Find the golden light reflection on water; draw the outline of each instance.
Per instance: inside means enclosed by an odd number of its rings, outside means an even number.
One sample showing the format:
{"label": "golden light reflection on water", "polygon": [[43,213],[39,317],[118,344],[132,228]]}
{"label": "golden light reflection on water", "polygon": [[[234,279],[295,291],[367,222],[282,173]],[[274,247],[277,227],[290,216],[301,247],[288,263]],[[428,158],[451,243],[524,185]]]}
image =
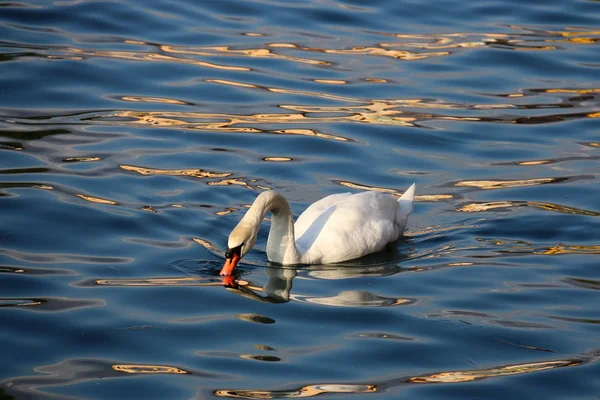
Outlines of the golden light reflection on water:
{"label": "golden light reflection on water", "polygon": [[533,252],[536,254],[551,255],[574,254],[600,254],[600,245],[568,245],[558,244],[547,249]]}
{"label": "golden light reflection on water", "polygon": [[[555,50],[554,42],[567,40],[574,45],[588,45],[597,43],[596,30],[578,30],[567,28],[558,31],[533,29],[514,25],[506,28],[510,31],[503,33],[460,32],[449,34],[412,34],[374,33],[394,40],[346,48],[311,47],[296,43],[262,43],[251,48],[234,48],[230,46],[178,46],[152,43],[131,39],[123,40],[122,45],[143,46],[144,50],[133,51],[101,50],[70,47],[55,49],[47,57],[82,59],[97,57],[132,60],[144,62],[169,62],[195,65],[200,67],[239,72],[251,72],[251,68],[240,65],[222,65],[210,62],[201,58],[252,59],[256,58],[277,59],[322,67],[338,64],[332,61],[299,56],[297,54],[309,54],[324,57],[331,55],[353,58],[360,56],[388,57],[398,60],[408,61],[447,56],[484,47],[491,47],[524,51]],[[579,114],[556,114],[533,116],[446,115],[430,113],[417,113],[407,108],[462,110],[518,109],[527,110],[550,107],[547,103],[539,104],[477,104],[447,103],[437,100],[413,99],[380,99],[354,98],[323,92],[314,92],[284,88],[265,87],[250,83],[221,79],[204,79],[205,82],[230,85],[245,89],[258,89],[290,95],[301,95],[343,102],[355,106],[321,107],[304,107],[300,105],[279,104],[280,108],[295,109],[301,112],[297,114],[267,114],[246,116],[222,114],[181,113],[124,111],[116,112],[114,116],[132,118],[127,123],[157,126],[175,126],[191,130],[210,130],[245,133],[268,132],[262,129],[239,125],[252,124],[313,123],[352,122],[387,125],[418,126],[424,122],[433,120],[510,123],[546,123],[575,118],[598,118],[600,114],[596,111]],[[495,94],[509,98],[519,98],[543,93],[596,95],[600,92],[599,88],[559,88],[523,89],[525,93]],[[126,95],[119,98],[128,102],[160,103],[176,105],[192,105],[186,101],[161,97]],[[311,78],[314,82],[326,85],[345,85],[353,83],[345,79],[327,78]],[[571,108],[578,100],[570,100],[562,104],[553,104],[553,108]],[[364,76],[361,81],[385,83],[385,79]],[[326,118],[324,114],[338,112],[344,115]],[[246,32],[246,36],[262,37],[262,33]],[[185,120],[189,118],[198,118],[195,123]]]}
{"label": "golden light reflection on water", "polygon": [[54,187],[50,186],[51,185],[39,184],[35,184],[30,187],[32,187],[44,190],[54,190]]}
{"label": "golden light reflection on water", "polygon": [[293,158],[285,157],[266,157],[262,158],[263,161],[276,162],[286,162],[293,161]]}
{"label": "golden light reflection on water", "polygon": [[189,374],[190,372],[184,370],[179,368],[169,366],[157,365],[148,365],[120,364],[112,365],[112,369],[116,371],[125,373],[134,374]]}
{"label": "golden light reflection on water", "polygon": [[561,36],[568,37],[584,35],[600,35],[600,30],[587,30],[580,28],[571,27],[567,29],[569,30],[559,31],[548,31],[550,32],[561,35]]}
{"label": "golden light reflection on water", "polygon": [[534,161],[525,161],[519,162],[516,164],[525,166],[536,165],[540,165],[547,164],[553,162],[550,160],[538,160]]}
{"label": "golden light reflection on water", "polygon": [[207,183],[208,185],[213,186],[225,186],[234,185],[241,186],[245,187],[249,189],[253,189],[253,187],[247,182],[239,178],[236,178],[232,179],[225,179],[217,181],[212,181]]}
{"label": "golden light reflection on water", "polygon": [[328,393],[372,393],[385,391],[391,387],[415,384],[462,383],[492,378],[532,373],[567,367],[574,367],[583,364],[583,360],[555,360],[539,362],[516,364],[485,369],[441,372],[435,374],[401,378],[393,378],[380,383],[362,384],[320,384],[303,386],[297,389],[272,391],[264,390],[241,390],[221,389],[214,392],[215,396],[233,398],[254,399],[299,398],[312,397]]}
{"label": "golden light reflection on water", "polygon": [[[399,198],[403,193],[395,189],[372,186],[368,185],[345,181],[333,181],[342,186],[354,189],[376,191],[384,193],[389,193]],[[415,201],[441,201],[451,199],[454,197],[449,194],[440,194],[438,195],[415,195]]]}
{"label": "golden light reflection on water", "polygon": [[315,130],[303,128],[299,129],[282,129],[269,131],[256,128],[237,125],[250,124],[275,124],[333,122],[329,119],[307,118],[302,114],[270,114],[238,115],[180,112],[154,112],[132,111],[117,111],[112,116],[119,118],[125,118],[125,120],[115,121],[123,124],[148,125],[158,127],[175,127],[186,130],[211,131],[221,131],[235,133],[267,133],[309,136],[348,142],[350,139],[340,136],[321,133]]}
{"label": "golden light reflection on water", "polygon": [[557,42],[569,42],[581,44],[595,44],[599,42],[600,42],[600,38],[569,38],[565,40],[557,40]]}
{"label": "golden light reflection on water", "polygon": [[[375,99],[351,97],[322,92],[263,86],[245,82],[222,79],[204,79],[205,82],[251,90],[261,90],[279,94],[303,96],[342,103],[332,106],[319,106],[295,104],[277,104],[280,109],[292,111],[291,113],[232,114],[173,111],[154,111],[120,110],[90,116],[81,115],[76,118],[83,123],[99,123],[117,125],[141,125],[157,127],[174,127],[178,129],[194,131],[211,131],[237,133],[266,133],[310,136],[341,141],[353,142],[352,139],[338,135],[321,132],[306,127],[275,129],[274,125],[295,125],[318,124],[327,125],[346,122],[401,126],[420,126],[429,121],[449,121],[532,124],[548,123],[580,118],[598,118],[599,112],[569,113],[528,116],[524,115],[485,115],[485,111],[502,109],[517,110],[548,109],[548,104],[477,104],[447,103],[438,100],[414,99]],[[524,89],[524,94],[499,94],[493,95],[507,98],[533,96],[543,93],[567,94],[572,92],[596,94],[597,89],[581,89],[548,88],[544,89]],[[122,100],[132,102],[155,102],[173,105],[189,104],[184,101],[157,97],[121,96]],[[465,115],[461,116],[440,114],[438,110],[481,112],[480,116]],[[570,98],[553,108],[569,108],[580,107],[581,100]],[[342,83],[334,80],[320,83]],[[267,124],[269,129],[258,127]]]}
{"label": "golden light reflection on water", "polygon": [[215,83],[220,84],[237,87],[246,88],[260,89],[262,87],[257,85],[246,83],[236,81],[221,79],[207,79],[204,81],[211,83]]}
{"label": "golden light reflection on water", "polygon": [[167,53],[182,54],[198,56],[225,56],[229,57],[233,56],[253,58],[272,58],[313,65],[332,65],[331,62],[277,53],[272,49],[291,49],[296,51],[318,53],[352,56],[360,55],[389,57],[397,59],[410,61],[442,56],[449,55],[449,52],[417,52],[406,50],[397,50],[391,49],[396,44],[381,43],[376,46],[357,47],[353,47],[349,49],[331,49],[301,46],[293,43],[267,43],[268,48],[232,49],[226,46],[212,47],[177,47],[164,45],[160,46],[161,50]]}
{"label": "golden light reflection on water", "polygon": [[[95,121],[106,123],[121,124],[147,125],[157,127],[176,127],[180,129],[196,131],[219,131],[237,133],[276,133],[295,134],[344,141],[351,140],[342,136],[323,133],[308,128],[292,129],[262,129],[255,126],[266,124],[328,124],[346,122],[364,123],[381,125],[416,126],[421,123],[434,120],[457,121],[537,124],[560,121],[575,118],[597,118],[600,113],[568,114],[558,114],[530,117],[515,116],[495,117],[449,116],[440,114],[415,112],[411,109],[456,109],[487,110],[520,108],[510,104],[482,105],[446,104],[438,102],[427,102],[417,99],[409,100],[391,99],[387,100],[350,98],[322,93],[276,88],[266,88],[255,85],[223,80],[206,79],[209,82],[251,89],[263,89],[271,92],[294,95],[302,95],[340,101],[354,105],[328,106],[315,106],[284,104],[279,104],[279,108],[295,111],[295,113],[268,113],[244,115],[191,112],[160,111],[116,111],[105,117],[96,117]],[[536,108],[530,104],[527,108]]]}
{"label": "golden light reflection on water", "polygon": [[[340,106],[318,107],[288,104],[279,104],[280,108],[299,111],[291,115],[282,113],[245,115],[198,113],[143,112],[131,110],[117,111],[112,117],[131,119],[120,123],[160,126],[174,126],[190,130],[209,130],[244,133],[259,133],[273,131],[242,125],[257,124],[289,124],[353,122],[385,125],[416,126],[431,120],[536,124],[554,122],[577,118],[598,118],[600,114],[596,111],[580,113],[527,116],[517,115],[445,115],[437,113],[417,113],[413,109],[481,111],[503,109],[521,110],[544,109],[550,108],[546,102],[539,104],[479,104],[447,103],[438,100],[414,99],[381,99],[355,98],[323,92],[264,86],[238,81],[209,78],[204,82],[233,86],[245,89],[258,89],[281,94],[304,96],[342,102]],[[568,37],[576,43],[589,43],[594,38],[584,37],[592,31],[536,31],[530,34],[526,28],[512,26],[527,33],[484,34],[480,33],[431,34],[406,35],[381,33],[381,35],[394,38],[396,42],[344,49],[335,49],[308,47],[292,43],[264,43],[264,47],[245,49],[233,49],[228,46],[206,47],[185,47],[161,45],[134,40],[124,40],[125,44],[158,48],[159,52],[86,50],[71,47],[61,50],[67,53],[75,53],[90,57],[105,57],[143,61],[177,62],[212,68],[246,72],[252,69],[241,66],[225,66],[195,59],[201,57],[275,58],[321,66],[333,64],[327,61],[280,54],[275,51],[309,52],[323,55],[362,56],[381,56],[404,60],[412,60],[451,55],[450,49],[468,49],[487,46],[509,48],[513,50],[554,50],[552,36]],[[600,93],[599,88],[558,88],[523,89],[523,93],[492,94],[496,96],[516,99],[545,93],[593,95]],[[160,97],[126,95],[119,98],[128,102],[161,103],[175,105],[192,105],[186,101]],[[581,100],[563,98],[564,102],[552,104],[552,108],[567,108],[580,107]],[[313,78],[314,82],[326,85],[352,84],[349,80]],[[386,79],[363,77],[364,81],[386,83]],[[414,48],[428,51],[413,52]],[[334,117],[330,113],[340,113]]]}
{"label": "golden light reflection on water", "polygon": [[118,205],[119,203],[115,201],[107,199],[100,198],[82,194],[77,194],[76,192],[75,196],[87,201],[99,204],[112,205]]}
{"label": "golden light reflection on water", "polygon": [[[312,59],[279,54],[270,49],[266,48],[240,49],[232,49],[226,46],[212,47],[181,47],[162,45],[160,49],[167,53],[214,57],[215,56],[223,56],[230,57],[234,56],[252,58],[261,58],[280,59],[305,64],[326,66],[331,64],[330,62]],[[299,49],[295,44],[268,44],[273,48],[288,48]]]}
{"label": "golden light reflection on water", "polygon": [[564,162],[579,161],[592,161],[599,160],[600,158],[599,156],[592,156],[582,155],[580,156],[570,156],[551,159],[535,160],[526,160],[518,161],[500,162],[490,163],[490,165],[495,166],[507,166],[511,165],[526,166],[535,166],[551,164],[555,164]]}
{"label": "golden light reflection on water", "polygon": [[355,47],[346,50],[328,49],[323,50],[309,49],[313,51],[322,51],[328,54],[356,56],[360,55],[375,56],[389,57],[401,60],[411,61],[420,60],[449,55],[451,52],[419,52],[421,53],[403,50],[395,50],[388,48],[393,46],[383,43],[378,47]]}
{"label": "golden light reflection on water", "polygon": [[250,399],[294,398],[299,398],[312,397],[328,393],[333,394],[338,393],[370,393],[376,391],[376,385],[333,384],[321,384],[319,385],[307,385],[294,390],[284,391],[267,391],[245,390],[217,390],[213,393],[219,397],[224,397]]}
{"label": "golden light reflection on water", "polygon": [[[145,52],[121,51],[95,50],[86,50],[73,47],[70,47],[63,50],[66,52],[76,54],[82,57],[81,59],[85,59],[85,57],[96,57],[122,59],[151,62],[173,62],[185,64],[189,64],[201,67],[215,69],[231,71],[249,71],[252,69],[245,67],[220,65],[214,63],[186,58],[175,57],[157,53]],[[126,43],[139,45],[141,42],[124,41]]]}
{"label": "golden light reflection on water", "polygon": [[463,205],[456,210],[463,212],[485,212],[497,209],[503,209],[519,207],[531,207],[544,210],[577,215],[600,216],[600,212],[591,211],[577,208],[569,207],[557,204],[533,201],[493,201],[495,202],[472,203]]}
{"label": "golden light reflection on water", "polygon": [[[499,45],[522,50],[536,50],[541,47],[549,49],[552,46],[541,46],[531,43],[532,41],[539,42],[545,40],[538,37],[534,39],[522,34],[506,33],[488,33],[467,32],[463,33],[437,34],[383,34],[400,40],[396,43],[385,43],[386,47],[399,46],[431,50],[466,49],[479,48],[489,46],[494,47]],[[522,29],[514,26],[511,28]]]}
{"label": "golden light reflection on water", "polygon": [[485,190],[509,188],[539,185],[560,182],[565,180],[565,178],[533,178],[535,179],[511,180],[473,180],[456,182],[454,185],[460,187],[474,187]]}
{"label": "golden light reflection on water", "polygon": [[329,84],[338,85],[344,85],[350,83],[348,82],[343,80],[325,79],[313,79],[314,82],[319,83]]}
{"label": "golden light reflection on water", "polygon": [[309,136],[339,141],[348,142],[353,140],[340,136],[322,133],[314,130],[308,129],[283,129],[281,130],[275,130],[271,133],[277,134],[292,135]]}
{"label": "golden light reflection on water", "polygon": [[199,169],[171,169],[173,170],[141,167],[134,166],[130,165],[125,165],[123,164],[119,167],[124,170],[136,172],[142,175],[154,175],[177,176],[188,176],[200,179],[209,178],[224,178],[228,177],[232,175],[231,173],[217,173],[203,170]]}
{"label": "golden light reflection on water", "polygon": [[[395,39],[392,41],[347,48],[332,48],[304,46],[298,43],[280,42],[265,42],[251,48],[233,48],[229,46],[177,46],[165,44],[158,44],[129,39],[122,42],[126,45],[155,48],[155,51],[125,51],[84,49],[72,47],[62,49],[63,54],[49,53],[48,58],[83,60],[88,57],[103,57],[141,61],[164,62],[172,62],[195,65],[199,67],[232,71],[251,71],[250,67],[218,64],[201,59],[218,57],[247,59],[258,58],[283,60],[296,63],[319,66],[332,66],[334,61],[301,56],[305,54],[331,55],[352,57],[363,56],[387,57],[404,61],[412,61],[451,55],[456,52],[485,47],[492,47],[523,51],[552,51],[558,49],[554,44],[558,42],[580,45],[590,45],[598,42],[597,31],[592,30],[534,31],[524,27],[510,26],[514,31],[506,33],[487,33],[471,32],[444,34],[402,34],[378,33],[382,36]],[[244,36],[261,38],[266,35],[256,32],[245,32]]]}
{"label": "golden light reflection on water", "polygon": [[474,381],[492,377],[497,377],[529,373],[564,367],[579,366],[583,361],[563,360],[557,361],[538,362],[532,363],[518,364],[494,368],[477,370],[457,371],[439,373],[427,376],[422,376],[410,378],[406,381],[413,383],[454,383]]}
{"label": "golden light reflection on water", "polygon": [[237,211],[237,209],[232,207],[228,207],[224,210],[223,210],[215,212],[215,214],[221,216],[229,214],[235,211]]}
{"label": "golden light reflection on water", "polygon": [[162,98],[158,97],[138,96],[123,96],[119,98],[124,101],[134,102],[155,103],[171,104],[182,105],[188,105],[189,103],[174,99]]}
{"label": "golden light reflection on water", "polygon": [[539,91],[549,93],[570,93],[583,94],[587,94],[600,93],[600,88],[591,88],[589,89],[539,89]]}

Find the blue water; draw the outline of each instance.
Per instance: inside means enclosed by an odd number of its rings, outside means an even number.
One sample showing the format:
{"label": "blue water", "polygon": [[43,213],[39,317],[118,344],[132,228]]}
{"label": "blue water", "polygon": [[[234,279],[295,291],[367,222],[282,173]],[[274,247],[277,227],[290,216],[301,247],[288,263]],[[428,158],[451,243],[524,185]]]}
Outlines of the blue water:
{"label": "blue water", "polygon": [[[275,1],[66,1],[0,2],[0,355],[0,399],[176,399],[313,397],[343,399],[550,399],[597,399],[600,394],[600,201],[600,2],[588,0],[544,1]],[[331,193],[377,190],[399,195],[415,181],[418,193],[406,234],[386,252],[340,266],[310,266],[294,269],[269,264],[266,254],[267,220],[254,250],[242,261],[232,284],[218,277],[228,234],[260,191],[274,189],[288,197],[296,217],[311,203]]]}

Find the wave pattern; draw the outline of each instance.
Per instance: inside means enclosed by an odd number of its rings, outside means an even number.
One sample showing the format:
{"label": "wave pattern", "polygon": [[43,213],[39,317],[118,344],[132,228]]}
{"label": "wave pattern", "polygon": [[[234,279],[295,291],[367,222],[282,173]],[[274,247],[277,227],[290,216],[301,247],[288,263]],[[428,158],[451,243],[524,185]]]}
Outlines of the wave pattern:
{"label": "wave pattern", "polygon": [[[598,382],[599,206],[600,30],[600,2],[588,0],[442,2],[270,1],[262,0],[203,2],[69,0],[49,2],[0,2],[0,351],[0,398],[386,398],[592,398],[600,392]],[[265,227],[234,277],[219,277],[227,235],[261,190],[279,190],[288,198],[295,215],[322,196],[342,192],[378,191],[398,197],[414,181],[417,185],[416,204],[405,236],[382,252],[341,264],[283,267],[267,262]]]}

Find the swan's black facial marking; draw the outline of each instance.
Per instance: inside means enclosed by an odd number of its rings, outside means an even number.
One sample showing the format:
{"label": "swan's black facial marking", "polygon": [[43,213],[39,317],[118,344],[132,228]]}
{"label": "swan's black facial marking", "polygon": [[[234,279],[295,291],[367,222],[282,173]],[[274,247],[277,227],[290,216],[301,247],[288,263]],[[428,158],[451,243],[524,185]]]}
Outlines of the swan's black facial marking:
{"label": "swan's black facial marking", "polygon": [[244,245],[244,243],[242,243],[242,244],[236,247],[232,248],[227,248],[226,252],[225,253],[225,258],[227,259],[231,259],[235,253],[238,257],[241,257],[241,249]]}

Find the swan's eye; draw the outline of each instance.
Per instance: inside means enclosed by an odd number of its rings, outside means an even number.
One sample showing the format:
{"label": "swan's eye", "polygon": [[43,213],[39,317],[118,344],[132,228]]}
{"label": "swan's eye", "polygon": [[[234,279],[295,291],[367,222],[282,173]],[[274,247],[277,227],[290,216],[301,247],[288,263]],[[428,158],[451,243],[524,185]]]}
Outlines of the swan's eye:
{"label": "swan's eye", "polygon": [[231,259],[235,253],[239,258],[241,255],[241,250],[244,245],[244,243],[242,243],[242,244],[233,248],[228,248],[225,253],[225,258],[227,259]]}

